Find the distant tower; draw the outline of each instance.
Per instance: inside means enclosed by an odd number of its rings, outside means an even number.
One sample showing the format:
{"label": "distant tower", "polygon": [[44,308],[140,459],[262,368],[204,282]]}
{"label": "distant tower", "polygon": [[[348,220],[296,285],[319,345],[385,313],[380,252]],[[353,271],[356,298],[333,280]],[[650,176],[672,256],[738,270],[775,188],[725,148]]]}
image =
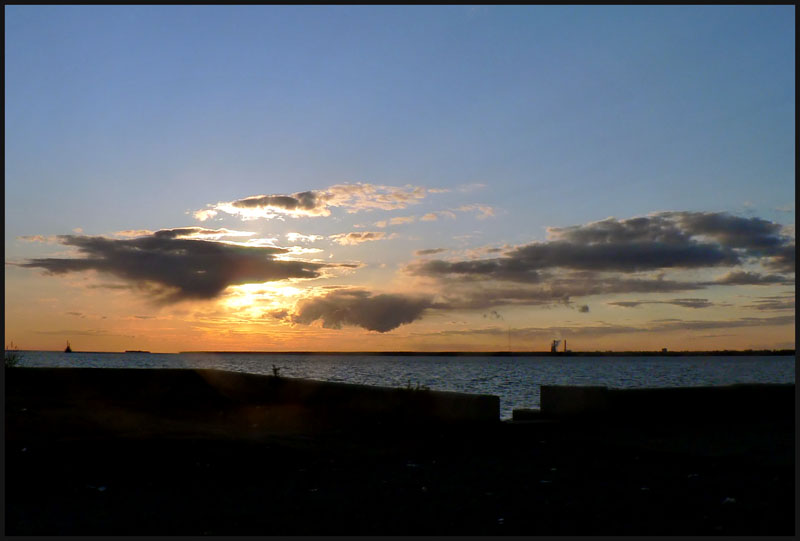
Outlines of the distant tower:
{"label": "distant tower", "polygon": [[566,352],[567,352],[567,341],[565,338],[564,343],[564,347],[563,351]]}
{"label": "distant tower", "polygon": [[551,353],[557,353],[557,349],[560,342],[560,340],[553,340],[552,342],[551,349]]}

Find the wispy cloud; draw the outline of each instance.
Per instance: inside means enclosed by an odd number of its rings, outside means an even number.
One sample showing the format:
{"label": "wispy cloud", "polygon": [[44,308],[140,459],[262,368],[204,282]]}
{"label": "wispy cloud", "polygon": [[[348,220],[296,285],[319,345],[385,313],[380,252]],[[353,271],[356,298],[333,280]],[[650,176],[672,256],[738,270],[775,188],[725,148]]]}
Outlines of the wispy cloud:
{"label": "wispy cloud", "polygon": [[414,216],[403,216],[401,217],[394,217],[389,220],[389,225],[400,225],[409,223],[413,223],[417,218]]}
{"label": "wispy cloud", "polygon": [[311,235],[306,235],[294,232],[286,233],[286,237],[289,242],[297,242],[312,243],[318,240],[322,240],[324,237],[321,235],[309,234]]}
{"label": "wispy cloud", "polygon": [[672,293],[700,289],[706,287],[696,282],[685,282],[659,278],[615,276],[598,273],[573,273],[543,274],[538,277],[539,283],[515,283],[515,281],[457,280],[446,279],[438,283],[438,299],[434,307],[442,309],[461,309],[474,310],[509,305],[529,306],[570,305],[573,298],[600,295],[613,295],[635,293]]}
{"label": "wispy cloud", "polygon": [[666,304],[695,309],[712,307],[716,305],[707,299],[699,298],[679,298],[664,301],[654,300],[620,301],[608,302],[609,305],[631,308],[646,304]]}
{"label": "wispy cloud", "polygon": [[448,251],[444,248],[436,248],[434,249],[428,249],[418,250],[413,253],[417,256],[422,256],[433,255]]}
{"label": "wispy cloud", "polygon": [[464,205],[454,209],[461,212],[476,212],[478,219],[485,219],[494,216],[495,212],[494,208],[488,205],[482,204],[472,204],[468,205]]}
{"label": "wispy cloud", "polygon": [[790,295],[770,296],[760,297],[751,304],[746,305],[746,307],[762,311],[774,311],[795,310],[796,304],[794,294]]}
{"label": "wispy cloud", "polygon": [[59,335],[67,337],[81,336],[98,337],[100,336],[105,337],[115,337],[134,338],[134,335],[120,334],[101,329],[68,329],[64,330],[37,330],[31,331],[36,334],[45,335]]}
{"label": "wispy cloud", "polygon": [[795,316],[777,316],[760,318],[750,317],[728,320],[697,320],[685,321],[681,320],[653,321],[640,326],[630,325],[608,324],[515,328],[510,330],[505,327],[493,327],[481,329],[449,330],[425,333],[414,333],[418,336],[473,336],[477,335],[503,337],[510,333],[515,340],[526,340],[549,339],[555,336],[574,338],[639,333],[658,333],[674,331],[701,331],[706,330],[751,327],[764,327],[790,325],[794,324]]}
{"label": "wispy cloud", "polygon": [[255,235],[255,232],[232,230],[224,228],[216,229],[211,229],[192,226],[179,228],[165,229],[156,231],[144,230],[125,230],[114,233],[115,236],[131,238],[154,236],[164,238],[187,239],[195,239],[218,240],[227,237],[247,237]]}
{"label": "wispy cloud", "polygon": [[342,233],[329,236],[330,239],[341,245],[354,245],[366,242],[374,241],[391,238],[384,232],[351,232],[347,233]]}
{"label": "wispy cloud", "polygon": [[428,222],[429,221],[437,221],[440,217],[442,218],[455,219],[457,215],[453,212],[448,210],[441,210],[443,211],[438,211],[427,213],[420,218],[420,221]]}
{"label": "wispy cloud", "polygon": [[794,279],[778,274],[769,274],[767,275],[754,272],[744,271],[731,271],[716,278],[708,284],[731,285],[764,285],[787,284],[794,283]]}
{"label": "wispy cloud", "polygon": [[57,236],[49,235],[51,236],[37,235],[23,235],[16,238],[27,242],[50,243],[54,243],[58,242]]}

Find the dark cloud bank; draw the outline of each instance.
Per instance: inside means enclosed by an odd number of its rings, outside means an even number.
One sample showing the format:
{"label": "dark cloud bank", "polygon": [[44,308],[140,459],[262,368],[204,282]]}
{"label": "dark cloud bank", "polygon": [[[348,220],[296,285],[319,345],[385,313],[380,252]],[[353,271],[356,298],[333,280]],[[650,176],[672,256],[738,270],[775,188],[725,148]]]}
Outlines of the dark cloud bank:
{"label": "dark cloud bank", "polygon": [[[305,326],[320,319],[324,328],[338,328],[348,324],[383,333],[421,318],[428,309],[485,309],[502,305],[527,305],[570,304],[571,297],[632,293],[674,293],[724,285],[794,284],[794,238],[784,234],[781,225],[758,218],[741,218],[724,213],[664,212],[626,220],[609,219],[578,226],[548,229],[549,240],[503,250],[498,257],[456,261],[430,258],[407,266],[407,273],[437,279],[438,297],[392,294],[376,294],[360,289],[335,289],[325,295],[300,301],[294,313],[273,316]],[[110,274],[137,286],[164,303],[188,299],[213,299],[231,285],[297,278],[318,278],[331,268],[358,266],[280,259],[289,249],[277,247],[249,246],[208,240],[221,232],[197,227],[160,230],[137,238],[119,239],[74,235],[58,236],[59,243],[78,248],[81,258],[46,258],[29,260],[20,266],[41,268],[54,274],[91,270]],[[369,208],[399,208],[425,195],[413,190],[385,189],[381,200],[374,197],[375,188],[367,186],[343,186],[322,197],[310,191],[291,196],[261,196],[236,202],[236,207],[270,207],[321,213],[325,204]],[[709,283],[665,279],[664,270],[728,268],[757,262],[765,269],[764,273],[733,269]],[[619,306],[633,306],[647,302],[660,302],[694,308],[710,306],[704,299],[681,298],[668,301],[620,301]],[[437,255],[443,248],[417,251],[420,256]],[[702,322],[684,322],[694,328],[702,328]],[[762,324],[763,320],[748,320],[743,325]],[[589,311],[583,304],[578,311]]]}
{"label": "dark cloud bank", "polygon": [[289,317],[291,322],[308,325],[317,320],[321,320],[324,328],[340,329],[343,325],[358,326],[371,331],[386,332],[394,329],[403,324],[410,323],[421,317],[424,311],[432,306],[431,298],[424,296],[416,296],[393,294],[382,294],[374,295],[366,290],[335,290],[322,297],[307,299],[299,303],[294,315]]}
{"label": "dark cloud bank", "polygon": [[646,217],[621,220],[609,219],[581,226],[549,229],[551,240],[513,248],[499,258],[467,261],[429,260],[411,269],[417,274],[433,276],[456,275],[530,283],[537,280],[539,271],[554,268],[593,271],[633,272],[675,268],[701,268],[738,265],[749,259],[761,259],[765,266],[779,268],[786,267],[787,260],[794,252],[794,239],[781,234],[781,225],[757,218],[741,218],[719,213],[668,212]]}
{"label": "dark cloud bank", "polygon": [[[441,308],[470,308],[481,309],[502,304],[542,304],[568,301],[571,297],[604,294],[672,292],[695,290],[718,285],[761,285],[793,283],[794,278],[773,272],[794,274],[794,238],[784,234],[782,225],[758,218],[744,218],[721,213],[683,212],[664,212],[625,220],[608,219],[584,225],[548,229],[549,240],[511,248],[499,257],[458,261],[437,259],[415,262],[406,268],[410,274],[435,278],[442,284],[443,299],[436,305]],[[746,263],[759,263],[774,274],[734,270],[711,282],[697,282],[666,280],[661,273],[671,269],[708,269],[740,266]],[[634,273],[657,273],[654,277],[641,276]]]}
{"label": "dark cloud bank", "polygon": [[232,285],[295,278],[316,278],[321,276],[324,269],[339,266],[304,261],[282,260],[276,257],[288,252],[287,248],[247,246],[182,237],[189,232],[190,228],[162,230],[146,236],[130,239],[112,239],[103,237],[64,235],[58,237],[59,243],[78,248],[82,258],[51,258],[31,259],[20,266],[42,268],[53,274],[93,270],[113,275],[119,278],[144,285],[144,289],[162,301],[169,302],[190,299],[210,299],[220,295],[225,288]]}

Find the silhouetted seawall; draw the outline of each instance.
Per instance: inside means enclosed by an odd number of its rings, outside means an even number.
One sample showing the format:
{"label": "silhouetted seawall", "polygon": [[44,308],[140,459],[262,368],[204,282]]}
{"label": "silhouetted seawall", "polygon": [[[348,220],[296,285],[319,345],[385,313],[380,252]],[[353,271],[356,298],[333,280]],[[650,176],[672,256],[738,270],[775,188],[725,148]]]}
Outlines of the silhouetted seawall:
{"label": "silhouetted seawall", "polygon": [[602,419],[612,421],[645,420],[673,421],[680,423],[769,419],[781,420],[794,419],[795,411],[795,384],[737,384],[724,386],[623,389],[610,389],[599,386],[541,386],[541,415],[545,417],[579,419]]}
{"label": "silhouetted seawall", "polygon": [[373,420],[407,422],[499,422],[500,403],[498,396],[439,391],[382,387],[260,375],[209,369],[114,369],[92,368],[22,368],[6,371],[6,389],[17,395],[38,396],[43,402],[60,403],[89,403],[126,405],[146,410],[161,411],[191,410],[195,412],[216,411],[250,405],[301,407],[320,416],[361,422]]}

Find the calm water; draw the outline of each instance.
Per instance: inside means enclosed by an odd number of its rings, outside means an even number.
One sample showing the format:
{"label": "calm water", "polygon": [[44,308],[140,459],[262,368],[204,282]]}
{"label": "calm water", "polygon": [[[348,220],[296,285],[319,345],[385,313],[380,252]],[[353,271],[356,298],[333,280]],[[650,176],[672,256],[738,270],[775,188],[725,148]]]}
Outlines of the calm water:
{"label": "calm water", "polygon": [[528,357],[359,356],[347,355],[318,356],[267,354],[174,354],[23,352],[23,366],[130,368],[212,368],[260,374],[272,374],[273,364],[279,367],[281,376],[394,387],[424,385],[432,389],[497,395],[501,399],[501,418],[511,418],[513,408],[539,408],[539,386],[544,384],[601,385],[617,388],[724,385],[736,383],[795,383],[795,358],[791,356],[768,357],[574,357],[570,358]]}

